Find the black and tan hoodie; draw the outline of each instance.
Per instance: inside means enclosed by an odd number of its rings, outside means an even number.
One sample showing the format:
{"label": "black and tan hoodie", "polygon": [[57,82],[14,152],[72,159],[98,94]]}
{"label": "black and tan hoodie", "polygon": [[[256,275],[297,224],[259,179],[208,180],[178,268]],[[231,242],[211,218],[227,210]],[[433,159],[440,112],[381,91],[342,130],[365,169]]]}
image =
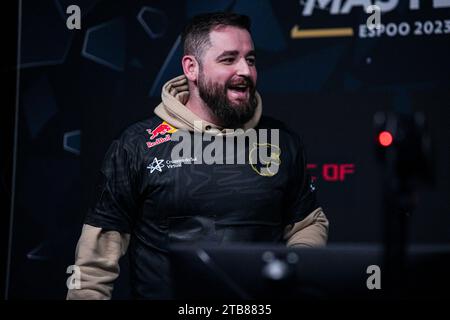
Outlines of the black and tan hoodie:
{"label": "black and tan hoodie", "polygon": [[277,170],[264,170],[266,164],[226,162],[222,163],[196,163],[199,154],[195,153],[175,161],[171,158],[171,152],[178,142],[176,135],[182,133],[190,137],[196,132],[209,137],[201,142],[200,155],[207,150],[209,142],[224,136],[229,137],[231,131],[202,120],[188,109],[185,105],[189,98],[188,81],[183,75],[166,82],[162,91],[162,103],[155,108],[155,116],[131,126],[117,139],[113,141],[106,155],[101,171],[104,179],[99,186],[96,203],[87,214],[76,250],[75,264],[78,268],[79,282],[71,281],[76,286],[68,291],[67,299],[111,299],[113,284],[119,273],[119,259],[128,251],[130,255],[130,265],[133,293],[138,298],[171,299],[168,251],[169,245],[176,243],[198,244],[204,241],[221,245],[229,243],[256,242],[263,243],[284,243],[288,246],[320,247],[326,244],[328,232],[328,220],[315,198],[315,190],[306,171],[306,161],[300,138],[280,122],[262,115],[262,98],[257,94],[258,105],[253,118],[243,125],[244,132],[263,130],[276,130],[280,133],[276,143],[258,143],[248,146],[248,154],[270,146],[270,158]]}

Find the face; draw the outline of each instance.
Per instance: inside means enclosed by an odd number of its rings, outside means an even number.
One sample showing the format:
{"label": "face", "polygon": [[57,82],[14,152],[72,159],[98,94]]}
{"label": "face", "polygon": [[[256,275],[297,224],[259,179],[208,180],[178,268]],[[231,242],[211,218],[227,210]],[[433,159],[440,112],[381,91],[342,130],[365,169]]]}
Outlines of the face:
{"label": "face", "polygon": [[257,73],[255,65],[255,55],[253,43],[249,32],[244,29],[233,27],[224,27],[210,32],[210,40],[211,46],[205,50],[199,64],[199,74],[197,84],[199,95],[205,103],[219,120],[224,127],[233,128],[238,127],[252,118],[256,108],[257,102],[255,95],[256,87]]}

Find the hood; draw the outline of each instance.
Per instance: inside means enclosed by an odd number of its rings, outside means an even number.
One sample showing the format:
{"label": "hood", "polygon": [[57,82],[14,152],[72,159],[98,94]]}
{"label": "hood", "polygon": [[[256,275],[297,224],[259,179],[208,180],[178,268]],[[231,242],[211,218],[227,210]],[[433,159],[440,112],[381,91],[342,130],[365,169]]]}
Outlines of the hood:
{"label": "hood", "polygon": [[[185,106],[189,98],[188,79],[183,75],[181,75],[168,81],[162,88],[162,101],[154,110],[155,114],[173,126],[179,129],[185,129],[191,131],[198,131],[212,133],[223,133],[228,128],[223,128],[207,121],[203,120]],[[245,130],[256,127],[261,117],[262,111],[262,101],[258,92],[256,92],[257,106],[253,117],[241,127]],[[198,127],[201,120],[202,127]],[[193,126],[196,121],[197,126]]]}

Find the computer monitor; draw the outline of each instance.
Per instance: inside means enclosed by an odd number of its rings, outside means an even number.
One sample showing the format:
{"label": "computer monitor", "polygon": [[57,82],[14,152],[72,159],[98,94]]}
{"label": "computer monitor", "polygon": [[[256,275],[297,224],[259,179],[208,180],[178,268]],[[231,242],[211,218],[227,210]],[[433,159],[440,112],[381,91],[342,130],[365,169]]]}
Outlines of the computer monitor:
{"label": "computer monitor", "polygon": [[279,245],[250,245],[214,246],[206,244],[197,246],[177,245],[171,246],[170,257],[174,298],[180,299],[332,299],[439,298],[449,297],[450,279],[448,272],[450,265],[450,246],[413,246],[408,249],[404,269],[402,270],[403,282],[392,291],[387,291],[383,271],[383,251],[381,246],[371,245],[331,245],[325,248],[289,248]]}

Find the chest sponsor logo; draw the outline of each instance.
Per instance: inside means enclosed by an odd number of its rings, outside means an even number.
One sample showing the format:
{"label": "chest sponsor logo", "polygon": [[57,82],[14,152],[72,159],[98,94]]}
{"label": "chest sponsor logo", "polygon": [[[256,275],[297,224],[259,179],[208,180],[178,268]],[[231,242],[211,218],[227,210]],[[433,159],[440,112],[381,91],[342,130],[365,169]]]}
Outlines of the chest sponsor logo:
{"label": "chest sponsor logo", "polygon": [[185,158],[181,159],[169,160],[159,159],[155,157],[151,164],[150,163],[147,167],[150,171],[150,173],[152,173],[156,170],[160,172],[161,172],[164,167],[168,169],[170,169],[182,167],[183,164],[191,164],[198,160],[194,157],[195,158]]}
{"label": "chest sponsor logo", "polygon": [[164,163],[164,159],[159,159],[155,157],[152,163],[146,167],[150,170],[150,173],[152,173],[156,170],[160,172],[162,172],[162,168],[164,167],[163,161]]}
{"label": "chest sponsor logo", "polygon": [[173,127],[166,122],[165,121],[163,122],[153,129],[147,129],[147,131],[150,136],[150,141],[146,142],[148,148],[151,148],[162,143],[166,142],[171,140],[171,134],[177,131],[177,129]]}

